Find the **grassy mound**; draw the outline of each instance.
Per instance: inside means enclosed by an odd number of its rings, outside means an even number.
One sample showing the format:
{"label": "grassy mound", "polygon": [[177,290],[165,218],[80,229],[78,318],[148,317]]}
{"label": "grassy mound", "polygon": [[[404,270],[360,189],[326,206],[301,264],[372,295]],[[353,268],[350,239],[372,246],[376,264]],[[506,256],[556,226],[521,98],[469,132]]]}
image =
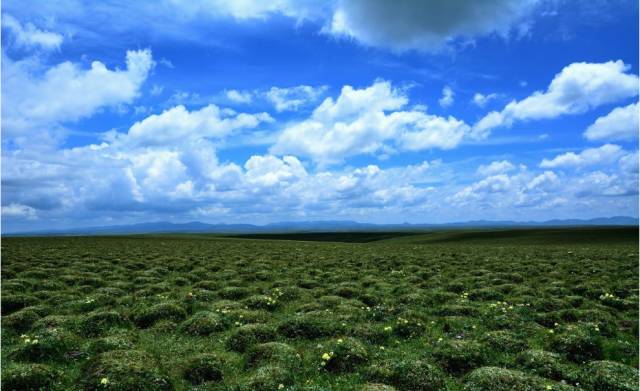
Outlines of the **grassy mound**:
{"label": "grassy mound", "polygon": [[86,363],[83,370],[83,386],[85,390],[104,390],[105,388],[124,391],[145,390],[173,390],[172,383],[163,371],[159,369],[155,359],[147,353],[134,350],[114,350],[97,355]]}

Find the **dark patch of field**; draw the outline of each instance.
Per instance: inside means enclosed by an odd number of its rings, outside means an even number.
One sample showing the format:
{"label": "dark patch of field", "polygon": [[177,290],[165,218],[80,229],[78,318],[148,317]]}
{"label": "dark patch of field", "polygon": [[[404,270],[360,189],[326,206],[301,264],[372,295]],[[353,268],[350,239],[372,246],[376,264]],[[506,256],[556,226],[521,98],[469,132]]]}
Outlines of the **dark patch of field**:
{"label": "dark patch of field", "polygon": [[331,242],[360,243],[366,243],[396,238],[423,234],[423,232],[405,232],[399,231],[397,232],[342,232],[286,233],[253,234],[231,235],[227,237],[246,239],[277,240],[310,241]]}
{"label": "dark patch of field", "polygon": [[[268,390],[309,391],[341,390],[558,391],[638,390],[638,228],[576,228],[570,229],[482,230],[443,231],[385,238],[369,233],[320,234],[318,238],[331,241],[243,239],[205,235],[154,235],[144,236],[3,238],[1,283],[2,341],[1,352],[2,390],[194,390],[239,391]],[[336,242],[347,239],[361,242]]]}
{"label": "dark patch of field", "polygon": [[638,241],[639,235],[638,227],[625,227],[582,227],[548,228],[482,229],[466,229],[422,231],[368,232],[330,232],[308,233],[279,233],[228,235],[223,237],[242,239],[275,240],[306,241],[360,243],[368,243],[380,241],[409,244],[434,244],[439,243],[482,244],[495,245],[512,243],[516,245],[529,244],[571,244],[582,243],[586,244],[601,243],[605,244],[622,243],[633,243]]}
{"label": "dark patch of field", "polygon": [[454,243],[467,244],[486,244],[490,245],[511,244],[516,245],[537,244],[541,245],[584,244],[629,244],[638,243],[639,233],[638,227],[570,227],[568,228],[535,228],[472,230],[437,231],[420,235],[399,239],[398,242],[418,244]]}

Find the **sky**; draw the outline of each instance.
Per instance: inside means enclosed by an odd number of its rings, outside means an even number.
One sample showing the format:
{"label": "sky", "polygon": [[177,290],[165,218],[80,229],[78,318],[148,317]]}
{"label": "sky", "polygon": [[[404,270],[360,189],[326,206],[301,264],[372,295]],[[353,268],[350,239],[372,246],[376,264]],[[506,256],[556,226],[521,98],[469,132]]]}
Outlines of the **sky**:
{"label": "sky", "polygon": [[395,0],[261,1],[255,0],[61,1],[9,0],[2,1],[2,159],[2,232],[162,221],[263,224],[281,221],[344,220],[379,223],[443,223],[485,219],[527,221],[638,215],[638,5],[636,1],[490,0],[475,2],[463,0]]}

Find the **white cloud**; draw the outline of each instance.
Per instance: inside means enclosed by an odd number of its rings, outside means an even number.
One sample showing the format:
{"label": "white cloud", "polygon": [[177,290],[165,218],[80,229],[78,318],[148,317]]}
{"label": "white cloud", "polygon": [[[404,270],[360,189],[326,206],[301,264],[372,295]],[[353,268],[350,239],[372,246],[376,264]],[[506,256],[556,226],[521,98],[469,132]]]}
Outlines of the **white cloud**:
{"label": "white cloud", "polygon": [[14,218],[33,219],[37,218],[36,210],[29,206],[16,203],[12,203],[1,207],[1,215],[4,217]]}
{"label": "white cloud", "polygon": [[490,209],[494,210],[520,208],[547,209],[563,204],[563,198],[558,196],[560,182],[558,177],[553,171],[546,171],[538,174],[523,169],[511,176],[505,173],[493,174],[461,189],[446,200],[459,207],[482,209]]}
{"label": "white cloud", "polygon": [[245,104],[247,103],[251,103],[252,99],[252,94],[249,92],[244,92],[232,89],[233,90],[230,90],[226,91],[226,97],[231,101],[235,103],[241,103]]}
{"label": "white cloud", "polygon": [[160,85],[154,84],[151,89],[150,92],[150,93],[152,96],[156,96],[160,95],[164,91],[164,87]]}
{"label": "white cloud", "polygon": [[163,57],[159,60],[159,64],[166,67],[170,69],[174,69],[175,67],[173,63],[169,60]]}
{"label": "white cloud", "polygon": [[294,86],[296,87],[285,88],[273,87],[262,94],[268,101],[272,103],[278,112],[287,111],[294,111],[305,105],[316,102],[327,90],[327,86],[315,87],[306,85]]}
{"label": "white cloud", "polygon": [[616,173],[607,173],[600,171],[587,173],[587,174],[579,178],[572,184],[577,196],[581,198],[591,198],[595,196],[616,197],[632,195],[637,195],[638,191],[638,179],[637,175],[629,177],[622,176]]}
{"label": "white cloud", "polygon": [[393,88],[389,82],[379,80],[369,87],[360,89],[345,85],[337,99],[327,98],[314,110],[310,118],[290,126],[283,131],[270,151],[275,154],[292,154],[309,157],[320,163],[330,163],[339,161],[346,157],[361,154],[372,154],[389,146],[384,143],[393,142],[403,150],[422,150],[432,148],[448,149],[457,146],[470,128],[463,122],[452,117],[445,118],[434,116],[418,110],[401,111],[408,103],[408,99],[404,92]]}
{"label": "white cloud", "polygon": [[129,147],[172,145],[190,139],[223,138],[236,129],[253,128],[264,122],[270,122],[274,120],[266,113],[250,114],[240,113],[227,109],[221,109],[215,105],[211,104],[198,110],[189,112],[184,106],[180,105],[166,110],[160,114],[155,114],[133,124],[127,134],[117,134],[109,133],[107,138]]}
{"label": "white cloud", "polygon": [[568,167],[581,167],[590,165],[605,164],[609,164],[620,158],[625,153],[620,146],[612,144],[606,144],[600,147],[586,149],[579,153],[570,152],[563,154],[557,156],[551,160],[543,159],[539,166],[543,168]]}
{"label": "white cloud", "polygon": [[505,173],[511,171],[515,169],[515,166],[510,162],[506,160],[500,161],[494,161],[487,165],[480,165],[477,170],[477,173],[483,176],[489,176],[497,174]]}
{"label": "white cloud", "polygon": [[499,95],[495,93],[489,93],[491,94],[484,95],[480,93],[475,93],[472,99],[472,102],[477,106],[481,108],[482,108],[487,105],[486,104],[492,100],[496,99]]}
{"label": "white cloud", "polygon": [[413,112],[403,112],[393,113],[388,117],[402,119],[397,121],[397,125],[400,133],[396,142],[401,149],[412,151],[417,151],[435,148],[444,149],[452,149],[459,145],[462,140],[470,130],[469,126],[462,121],[450,116],[446,118],[415,111]]}
{"label": "white cloud", "polygon": [[154,64],[150,50],[127,51],[126,60],[127,70],[110,70],[102,63],[98,61],[93,62],[90,69],[86,70],[71,62],[64,62],[49,69],[41,75],[35,73],[37,66],[29,59],[15,62],[3,56],[3,104],[2,108],[3,132],[7,135],[18,136],[25,130],[44,127],[89,117],[102,107],[114,107],[132,102],[139,94],[141,86]]}
{"label": "white cloud", "polygon": [[476,137],[487,137],[492,129],[501,126],[510,126],[516,121],[539,119],[551,119],[563,115],[583,113],[595,107],[616,102],[631,97],[638,96],[638,76],[627,72],[631,68],[619,60],[602,63],[574,63],[567,66],[558,74],[554,78],[545,92],[539,91],[522,100],[509,102],[501,112],[494,111],[489,113],[474,125],[473,132]]}
{"label": "white cloud", "polygon": [[551,184],[552,185],[558,183],[558,176],[554,172],[550,171],[545,171],[545,172],[533,178],[527,185],[527,189],[532,189],[541,187],[547,184]]}
{"label": "white cloud", "polygon": [[36,47],[47,50],[58,50],[63,41],[63,36],[57,33],[46,31],[39,29],[31,23],[22,24],[22,23],[12,16],[8,14],[2,14],[2,26],[10,31],[16,46],[26,48]]}
{"label": "white cloud", "polygon": [[620,167],[623,172],[633,174],[637,174],[639,170],[639,161],[640,163],[638,151],[634,151],[636,152],[626,154],[620,158],[619,163]]}
{"label": "white cloud", "polygon": [[144,202],[144,194],[148,193],[157,194],[164,194],[168,195],[177,194],[181,188],[184,189],[185,183],[188,183],[187,168],[184,163],[180,160],[180,155],[177,151],[157,150],[149,150],[141,153],[133,154],[129,157],[131,161],[130,171],[132,175],[133,185],[133,190],[137,197],[139,202]]}
{"label": "white cloud", "polygon": [[598,118],[593,124],[588,127],[584,134],[585,137],[590,140],[630,140],[638,138],[639,126],[639,121],[638,112],[639,108],[638,103],[634,103],[627,106],[616,108],[606,115]]}
{"label": "white cloud", "polygon": [[245,164],[246,174],[246,178],[249,183],[268,187],[276,185],[284,186],[290,183],[291,181],[298,180],[307,176],[307,173],[299,160],[293,156],[285,156],[281,159],[271,155],[264,156],[252,156]]}
{"label": "white cloud", "polygon": [[438,101],[439,105],[444,108],[448,107],[452,105],[454,101],[454,93],[452,89],[448,86],[445,86],[442,91],[442,96]]}

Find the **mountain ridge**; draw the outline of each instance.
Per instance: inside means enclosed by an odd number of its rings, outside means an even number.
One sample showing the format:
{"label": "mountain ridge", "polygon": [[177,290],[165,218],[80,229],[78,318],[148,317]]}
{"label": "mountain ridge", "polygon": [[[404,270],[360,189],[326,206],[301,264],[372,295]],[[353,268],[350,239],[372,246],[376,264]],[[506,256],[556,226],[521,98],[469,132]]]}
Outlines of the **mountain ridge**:
{"label": "mountain ridge", "polygon": [[289,221],[276,222],[263,225],[245,224],[228,224],[222,223],[212,224],[195,221],[183,223],[175,223],[164,221],[140,223],[124,225],[82,227],[63,229],[53,229],[2,233],[3,236],[43,236],[66,235],[107,235],[130,234],[179,233],[209,233],[228,234],[251,233],[304,232],[320,232],[379,231],[396,231],[457,228],[507,228],[530,227],[585,226],[638,226],[639,222],[637,218],[625,216],[614,216],[589,219],[556,219],[538,222],[534,221],[521,222],[508,220],[475,220],[464,222],[440,223],[423,223],[413,224],[409,223],[385,224],[363,223],[347,220]]}

